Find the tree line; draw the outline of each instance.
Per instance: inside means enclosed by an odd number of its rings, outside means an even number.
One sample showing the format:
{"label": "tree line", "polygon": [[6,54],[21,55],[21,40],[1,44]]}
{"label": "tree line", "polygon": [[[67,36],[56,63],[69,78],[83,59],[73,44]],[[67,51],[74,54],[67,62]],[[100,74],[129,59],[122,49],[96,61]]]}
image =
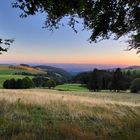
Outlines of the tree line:
{"label": "tree line", "polygon": [[3,88],[8,89],[26,89],[38,87],[48,87],[50,90],[50,88],[54,88],[56,85],[55,81],[53,79],[49,79],[44,77],[35,77],[31,79],[28,77],[26,77],[22,79],[18,79],[16,80],[13,78],[9,80],[4,81],[3,86]]}
{"label": "tree line", "polygon": [[[110,70],[112,71],[106,70],[102,70],[94,69],[93,71],[89,72],[83,72],[78,74],[73,78],[71,82],[75,83],[79,83],[86,87],[91,91],[97,92],[101,90],[108,90],[116,92],[131,90],[131,92],[137,93],[140,92],[140,74],[139,74],[134,71],[124,70],[120,70],[122,69],[118,68],[115,70]],[[10,89],[25,89],[37,87],[40,88],[42,87],[53,88],[57,85],[61,84],[56,80],[48,77],[40,76],[36,76],[31,79],[28,77],[26,77],[22,79],[18,79],[16,80],[13,78],[9,80],[6,80],[3,84],[3,88]]]}
{"label": "tree line", "polygon": [[85,85],[89,90],[97,92],[101,90],[108,90],[118,92],[121,90],[125,91],[130,89],[132,93],[133,92],[139,92],[140,90],[140,74],[138,74],[134,71],[135,72],[127,71],[123,71],[119,68],[115,69],[117,70],[112,71],[102,70],[94,69],[94,70],[90,72],[86,72],[80,73],[74,77],[74,78],[73,82],[80,83],[83,85]]}

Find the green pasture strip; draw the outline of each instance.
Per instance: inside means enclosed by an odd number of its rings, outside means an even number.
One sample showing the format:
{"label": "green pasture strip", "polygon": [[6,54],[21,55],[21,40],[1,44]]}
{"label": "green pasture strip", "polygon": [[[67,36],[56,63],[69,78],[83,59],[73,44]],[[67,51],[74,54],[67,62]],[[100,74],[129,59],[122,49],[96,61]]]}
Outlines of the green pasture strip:
{"label": "green pasture strip", "polygon": [[64,85],[59,85],[55,87],[55,89],[65,91],[90,91],[88,89],[80,84],[62,84]]}

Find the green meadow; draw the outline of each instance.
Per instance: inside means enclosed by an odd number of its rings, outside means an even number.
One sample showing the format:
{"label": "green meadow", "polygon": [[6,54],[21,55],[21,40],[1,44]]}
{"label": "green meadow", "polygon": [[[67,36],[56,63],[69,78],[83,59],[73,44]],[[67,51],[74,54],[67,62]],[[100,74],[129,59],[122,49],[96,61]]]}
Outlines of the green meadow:
{"label": "green meadow", "polygon": [[61,91],[90,91],[88,89],[80,84],[62,84],[64,85],[59,85],[54,88]]}
{"label": "green meadow", "polygon": [[[29,69],[23,69],[25,68],[21,69],[19,67],[11,68],[8,66],[0,66],[0,88],[4,87],[3,86],[3,82],[6,80],[13,79],[11,78],[17,79],[21,79],[27,76],[22,75],[20,74],[24,72],[29,73],[35,73],[37,72],[31,69],[27,70]],[[28,77],[32,78],[32,76],[28,76]]]}

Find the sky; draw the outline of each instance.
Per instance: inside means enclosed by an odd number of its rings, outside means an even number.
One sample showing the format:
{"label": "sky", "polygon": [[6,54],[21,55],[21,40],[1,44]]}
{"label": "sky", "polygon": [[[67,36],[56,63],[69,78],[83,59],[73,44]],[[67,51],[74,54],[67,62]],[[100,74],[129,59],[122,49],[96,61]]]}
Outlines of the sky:
{"label": "sky", "polygon": [[[77,25],[78,31],[77,35],[69,26],[60,27],[59,29],[52,32],[47,29],[43,29],[44,22],[46,17],[45,14],[38,14],[34,16],[30,16],[26,18],[20,18],[19,16],[21,12],[19,9],[12,8],[11,4],[12,0],[0,0],[0,38],[14,38],[15,42],[11,46],[7,53],[3,53],[0,57],[0,63],[18,63],[47,64],[51,63],[84,64],[102,64],[125,65],[140,65],[140,58],[139,54],[136,54],[136,50],[126,51],[128,44],[124,42],[127,40],[123,38],[117,41],[115,40],[106,40],[96,43],[91,43],[91,44],[87,41],[90,36],[90,32],[86,31],[81,31],[81,24]],[[63,22],[66,23],[67,19],[63,19]]]}

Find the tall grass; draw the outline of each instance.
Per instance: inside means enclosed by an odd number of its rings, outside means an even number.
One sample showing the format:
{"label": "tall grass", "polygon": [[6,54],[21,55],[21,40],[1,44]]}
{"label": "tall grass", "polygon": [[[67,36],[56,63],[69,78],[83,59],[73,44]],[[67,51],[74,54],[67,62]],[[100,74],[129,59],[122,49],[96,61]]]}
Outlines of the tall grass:
{"label": "tall grass", "polygon": [[39,140],[133,140],[139,140],[140,124],[140,96],[136,94],[132,95],[128,94],[98,94],[67,92],[62,92],[47,90],[37,90],[1,90],[0,93],[0,140]]}

